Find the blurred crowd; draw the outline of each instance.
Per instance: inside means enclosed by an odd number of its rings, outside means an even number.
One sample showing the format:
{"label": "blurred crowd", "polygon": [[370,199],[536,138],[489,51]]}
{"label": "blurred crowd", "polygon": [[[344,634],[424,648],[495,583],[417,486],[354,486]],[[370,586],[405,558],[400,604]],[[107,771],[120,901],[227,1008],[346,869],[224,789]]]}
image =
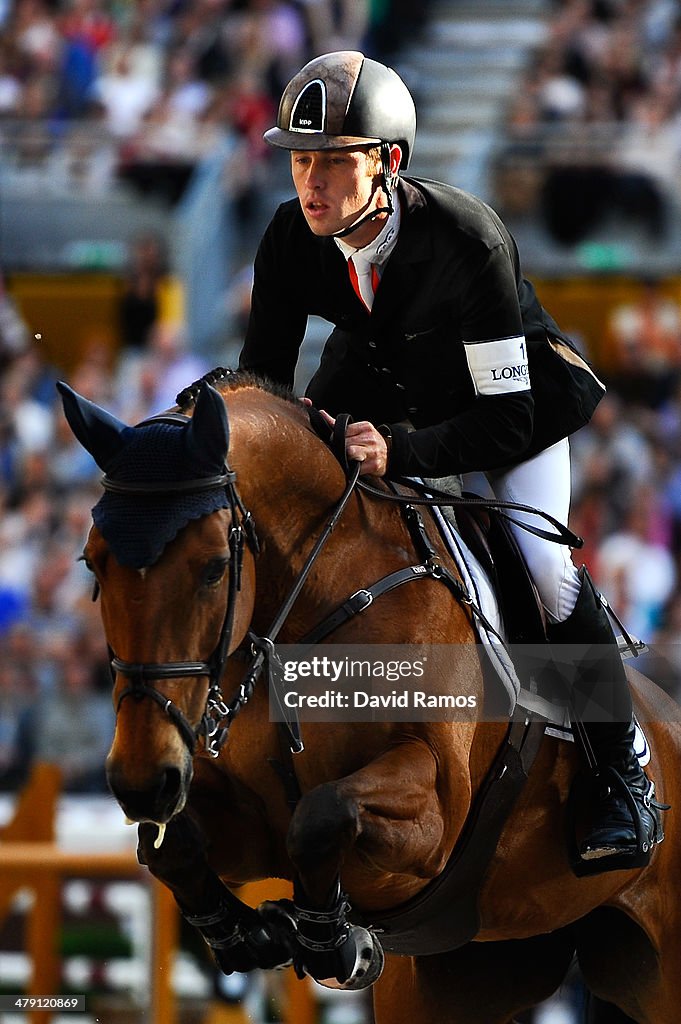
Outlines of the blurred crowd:
{"label": "blurred crowd", "polygon": [[412,5],[406,0],[62,0],[6,0],[0,4],[0,128],[8,162],[26,188],[41,180],[49,187],[67,184],[95,193],[108,188],[114,178],[125,179],[144,194],[156,194],[172,205],[181,197],[195,166],[229,132],[240,142],[245,192],[268,155],[261,133],[271,125],[283,87],[294,72],[312,56],[337,48],[363,49],[375,56],[391,54],[426,16],[427,3]]}
{"label": "blurred crowd", "polygon": [[597,227],[618,217],[637,222],[644,236],[657,241],[665,236],[668,209],[681,184],[681,13],[677,0],[555,0],[546,38],[530,62],[507,111],[505,144],[498,156],[496,174],[500,207],[516,217],[538,209],[555,240],[569,245],[581,240]]}

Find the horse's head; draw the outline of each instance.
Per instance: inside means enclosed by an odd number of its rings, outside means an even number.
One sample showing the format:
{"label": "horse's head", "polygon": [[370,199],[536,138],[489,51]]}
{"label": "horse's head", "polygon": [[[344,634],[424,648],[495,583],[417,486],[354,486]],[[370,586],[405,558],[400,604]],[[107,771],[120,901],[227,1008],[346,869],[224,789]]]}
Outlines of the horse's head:
{"label": "horse's head", "polygon": [[228,469],[229,427],[224,400],[216,390],[205,384],[198,395],[192,418],[170,412],[131,428],[64,385],[60,385],[66,417],[75,435],[104,471],[104,494],[93,510],[94,522],[83,554],[101,593],[103,623],[113,658],[116,729],[107,764],[108,783],[129,818],[164,823],[183,808],[192,776],[192,754],[201,735],[208,736],[217,727],[209,711],[223,698],[218,688],[227,655],[242,641],[252,614],[254,595],[254,561],[243,543],[244,510],[235,486],[235,474]]}

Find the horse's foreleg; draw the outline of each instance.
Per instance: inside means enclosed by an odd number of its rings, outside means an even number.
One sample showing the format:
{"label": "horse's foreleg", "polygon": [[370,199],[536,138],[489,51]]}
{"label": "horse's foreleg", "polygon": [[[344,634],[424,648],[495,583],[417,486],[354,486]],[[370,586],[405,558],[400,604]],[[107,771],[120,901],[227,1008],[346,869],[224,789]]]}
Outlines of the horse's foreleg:
{"label": "horse's foreleg", "polygon": [[[460,774],[451,766],[448,780],[439,780],[436,755],[430,745],[418,739],[397,743],[379,757],[351,775],[316,787],[302,797],[292,818],[287,837],[288,853],[298,873],[299,883],[309,900],[319,905],[327,901],[333,889],[340,869],[350,853],[356,854],[362,864],[371,865],[374,873],[395,873],[420,879],[435,877],[444,866],[451,847],[449,840],[457,833],[467,815],[470,797],[470,782],[467,762],[463,754]],[[445,787],[458,793],[456,801],[448,801],[456,810],[457,820],[445,819],[443,808]]]}
{"label": "horse's foreleg", "polygon": [[193,819],[185,812],[175,817],[168,823],[163,841],[157,846],[158,827],[147,822],[139,826],[138,859],[149,868],[152,874],[172,891],[180,910],[187,921],[196,927],[212,950],[217,964],[225,974],[280,966],[291,961],[293,924],[285,905],[266,905],[262,912],[254,910],[238,899],[224,884],[208,863],[203,835]]}
{"label": "horse's foreleg", "polygon": [[[347,988],[363,987],[375,981],[382,967],[382,956],[377,938],[366,930],[349,924],[347,917],[348,904],[340,886],[344,867],[352,854],[352,870],[365,871],[370,866],[371,874],[394,873],[417,880],[433,877],[443,868],[449,848],[447,837],[452,835],[452,824],[444,821],[438,793],[436,757],[429,746],[419,741],[399,743],[364,768],[340,780],[318,786],[302,798],[293,817],[288,836],[288,851],[297,872],[295,899],[303,967],[318,980],[333,977]],[[467,774],[462,773],[461,786],[467,787]]]}

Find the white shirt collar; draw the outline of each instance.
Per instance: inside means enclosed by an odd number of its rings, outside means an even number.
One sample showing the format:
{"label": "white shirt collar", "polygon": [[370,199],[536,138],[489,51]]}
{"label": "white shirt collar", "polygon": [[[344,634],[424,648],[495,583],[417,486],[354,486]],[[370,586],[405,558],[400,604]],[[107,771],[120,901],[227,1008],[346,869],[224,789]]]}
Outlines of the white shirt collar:
{"label": "white shirt collar", "polygon": [[359,249],[354,247],[341,238],[333,238],[347,262],[352,256],[357,261],[369,263],[381,267],[388,259],[397,241],[401,218],[400,202],[396,194],[393,212],[388,218],[378,236],[371,242]]}

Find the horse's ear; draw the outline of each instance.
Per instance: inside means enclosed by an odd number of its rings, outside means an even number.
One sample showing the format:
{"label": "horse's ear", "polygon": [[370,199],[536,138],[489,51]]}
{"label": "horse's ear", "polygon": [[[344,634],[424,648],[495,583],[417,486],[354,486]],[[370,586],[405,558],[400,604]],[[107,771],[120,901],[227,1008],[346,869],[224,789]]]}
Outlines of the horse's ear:
{"label": "horse's ear", "polygon": [[93,457],[100,468],[106,471],[108,465],[127,443],[127,435],[131,428],[89,400],[79,395],[61,380],[56,386],[62,398],[65,416],[70,427],[79,442]]}
{"label": "horse's ear", "polygon": [[197,397],[193,415],[187,428],[186,436],[187,450],[195,455],[197,459],[221,469],[227,458],[229,446],[229,425],[226,407],[223,398],[215,388],[204,382]]}

